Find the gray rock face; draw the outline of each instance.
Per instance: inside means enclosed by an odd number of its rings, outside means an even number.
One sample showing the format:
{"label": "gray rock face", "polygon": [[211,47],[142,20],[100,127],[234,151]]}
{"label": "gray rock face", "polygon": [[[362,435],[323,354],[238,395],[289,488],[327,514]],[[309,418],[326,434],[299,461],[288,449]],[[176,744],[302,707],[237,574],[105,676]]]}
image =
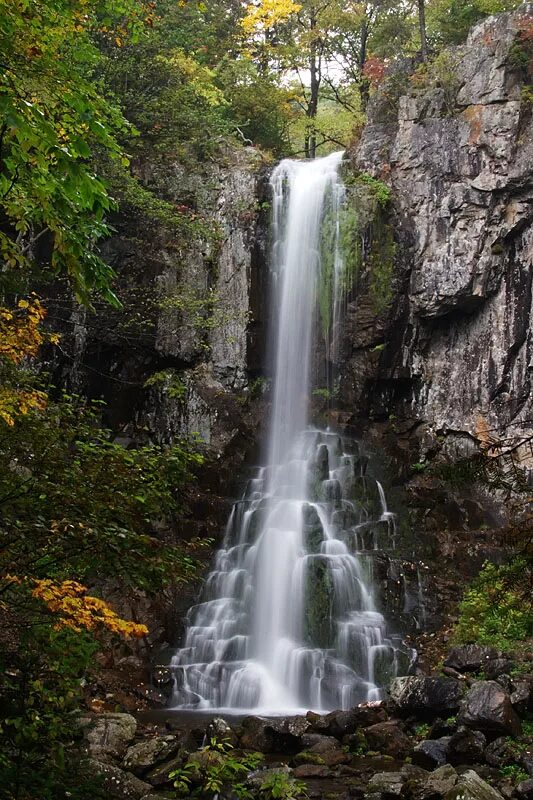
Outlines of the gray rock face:
{"label": "gray rock face", "polygon": [[414,764],[425,769],[434,769],[445,765],[448,759],[450,737],[441,737],[440,739],[434,740],[425,740],[416,745],[413,750],[412,759]]}
{"label": "gray rock face", "polygon": [[[533,333],[528,322],[532,311],[533,215],[533,129],[520,94],[522,78],[509,53],[533,7],[527,3],[515,12],[493,17],[474,27],[466,44],[451,53],[454,80],[444,103],[441,89],[428,89],[400,97],[398,119],[382,122],[384,107],[377,96],[355,157],[356,167],[386,181],[392,188],[395,215],[391,220],[398,244],[392,284],[392,299],[389,311],[378,318],[368,312],[369,304],[364,285],[349,307],[350,320],[343,388],[359,408],[367,406],[375,416],[413,419],[425,422],[426,441],[435,447],[437,430],[448,439],[438,445],[452,458],[465,456],[490,443],[491,437],[504,436],[509,443],[521,441],[524,422],[531,417],[530,363]],[[382,341],[386,344],[378,358],[370,352]]]}
{"label": "gray rock face", "polygon": [[463,692],[463,687],[460,682],[453,678],[439,677],[420,677],[408,676],[395,679],[391,684],[389,691],[390,697],[400,712],[430,718],[438,714],[450,715],[455,713],[458,709]]}
{"label": "gray rock face", "polygon": [[175,754],[179,747],[179,742],[176,736],[163,736],[140,742],[128,748],[123,761],[124,768],[138,775],[142,775],[161,762],[169,758]]}
{"label": "gray rock face", "polygon": [[460,776],[454,788],[445,794],[445,800],[503,800],[502,796],[499,791],[492,787],[481,778],[474,770],[469,770]]}
{"label": "gray rock face", "polygon": [[400,758],[406,755],[409,751],[411,747],[411,742],[409,738],[401,728],[397,721],[392,720],[375,724],[365,729],[364,735],[370,749],[396,758]]}
{"label": "gray rock face", "polygon": [[405,778],[400,772],[384,772],[373,775],[368,784],[367,789],[366,796],[374,798],[379,797],[388,798],[399,797],[402,793],[402,789]]}
{"label": "gray rock face", "polygon": [[464,725],[485,731],[501,734],[519,735],[521,731],[521,725],[520,720],[513,708],[509,696],[501,686],[494,681],[481,681],[473,684],[466,695],[458,719]]}
{"label": "gray rock face", "polygon": [[84,717],[80,719],[80,724],[84,731],[85,745],[89,755],[98,761],[105,762],[123,757],[128,746],[134,738],[137,728],[137,722],[132,715],[121,713],[107,713],[92,717]]}
{"label": "gray rock face", "polygon": [[107,796],[121,800],[140,800],[150,794],[152,790],[151,786],[130,773],[124,771],[116,766],[96,760],[90,760],[89,765],[90,769],[95,775],[99,776],[102,782],[102,787],[105,791]]}

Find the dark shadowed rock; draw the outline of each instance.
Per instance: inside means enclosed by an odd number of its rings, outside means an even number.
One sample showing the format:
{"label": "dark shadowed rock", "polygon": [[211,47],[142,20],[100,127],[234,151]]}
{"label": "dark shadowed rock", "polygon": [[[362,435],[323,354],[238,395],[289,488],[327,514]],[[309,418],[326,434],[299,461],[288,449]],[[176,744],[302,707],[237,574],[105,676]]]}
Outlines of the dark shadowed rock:
{"label": "dark shadowed rock", "polygon": [[429,770],[442,766],[447,763],[449,743],[451,737],[443,737],[437,740],[426,740],[415,746],[412,753],[412,760],[414,764]]}
{"label": "dark shadowed rock", "polygon": [[345,735],[354,733],[361,727],[365,728],[378,723],[386,721],[388,716],[384,706],[378,705],[376,706],[363,706],[343,711],[333,711],[326,715],[321,715],[309,712],[306,717],[310,724],[312,730],[341,739]]}
{"label": "dark shadowed rock", "polygon": [[482,762],[486,745],[486,737],[479,731],[475,731],[462,726],[450,738],[448,753],[448,759],[451,764],[472,764]]}
{"label": "dark shadowed rock", "polygon": [[521,800],[533,800],[533,779],[529,779],[520,782],[516,788],[516,793],[517,797]]}
{"label": "dark shadowed rock", "polygon": [[240,738],[241,748],[254,750],[265,753],[276,752],[295,753],[302,749],[301,737],[311,728],[310,722],[304,717],[291,717],[276,719],[269,719],[260,717],[248,716],[242,722],[242,732]]}
{"label": "dark shadowed rock", "polygon": [[319,754],[334,750],[338,750],[342,747],[339,742],[335,737],[316,734],[304,734],[301,739],[301,742],[308,752]]}
{"label": "dark shadowed rock", "polygon": [[510,696],[511,703],[517,712],[522,715],[529,711],[533,711],[533,675],[525,675],[519,678],[513,678],[512,683],[512,690]]}
{"label": "dark shadowed rock", "polygon": [[483,672],[486,679],[491,680],[499,679],[501,675],[508,675],[515,666],[515,662],[509,659],[503,658],[496,658],[496,659],[489,661],[483,669]]}
{"label": "dark shadowed rock", "polygon": [[390,721],[378,723],[365,729],[365,735],[368,745],[371,750],[376,750],[383,754],[389,755],[395,758],[400,758],[406,755],[411,748],[411,742],[408,736],[404,732],[396,721],[390,719]]}
{"label": "dark shadowed rock", "polygon": [[485,748],[484,755],[485,761],[491,766],[499,769],[504,766],[514,762],[514,750],[508,741],[506,737],[499,737],[492,742]]}
{"label": "dark shadowed rock", "polygon": [[519,735],[521,731],[521,724],[519,718],[513,708],[509,696],[499,683],[493,681],[481,681],[473,684],[465,696],[458,719],[460,723],[487,732],[504,734]]}
{"label": "dark shadowed rock", "polygon": [[411,714],[423,718],[430,718],[439,713],[447,716],[454,714],[459,708],[464,689],[462,683],[454,678],[444,677],[422,677],[408,676],[395,679],[391,684],[389,691],[390,696],[398,711],[407,715]]}
{"label": "dark shadowed rock", "polygon": [[297,767],[293,770],[293,776],[298,779],[321,778],[327,777],[331,774],[331,770],[325,765],[304,764]]}
{"label": "dark shadowed rock", "polygon": [[460,672],[476,672],[484,669],[490,660],[498,658],[499,654],[497,650],[490,647],[474,644],[468,644],[451,649],[444,662],[445,666],[453,668]]}
{"label": "dark shadowed rock", "polygon": [[449,765],[444,765],[430,773],[426,778],[413,792],[415,800],[439,800],[452,790],[457,782],[458,778],[457,773],[453,767]]}
{"label": "dark shadowed rock", "polygon": [[208,740],[216,739],[219,741],[226,741],[233,746],[236,746],[237,742],[237,736],[227,721],[220,717],[216,717],[208,724],[206,731],[206,736]]}

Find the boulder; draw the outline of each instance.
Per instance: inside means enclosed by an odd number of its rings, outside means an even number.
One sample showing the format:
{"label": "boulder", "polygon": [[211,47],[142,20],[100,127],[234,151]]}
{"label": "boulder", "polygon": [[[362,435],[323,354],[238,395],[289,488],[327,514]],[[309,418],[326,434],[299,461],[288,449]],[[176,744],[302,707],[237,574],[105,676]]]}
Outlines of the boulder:
{"label": "boulder", "polygon": [[405,777],[399,772],[381,772],[372,776],[367,786],[366,796],[374,798],[378,796],[385,798],[401,797]]}
{"label": "boulder", "polygon": [[526,771],[529,776],[533,777],[533,754],[530,752],[523,752],[519,758],[519,763],[522,768]]}
{"label": "boulder", "polygon": [[533,800],[533,779],[531,778],[520,782],[517,786],[515,791],[517,796],[521,800]]}
{"label": "boulder", "polygon": [[390,721],[378,723],[365,729],[365,736],[369,749],[378,751],[383,754],[389,755],[395,758],[400,758],[408,754],[411,748],[411,742],[408,736],[404,732],[396,721],[390,719]]}
{"label": "boulder", "polygon": [[319,778],[330,777],[331,771],[328,767],[324,765],[305,764],[297,767],[293,770],[293,775],[295,778],[305,780],[311,778]]}
{"label": "boulder", "polygon": [[445,800],[504,800],[499,791],[492,787],[481,778],[474,770],[469,770],[460,776],[454,788],[447,792],[445,796]]}
{"label": "boulder", "polygon": [[88,763],[88,767],[91,773],[100,778],[101,786],[107,796],[119,800],[140,800],[148,795],[153,791],[151,786],[130,773],[124,771],[112,764],[101,762],[95,759],[90,759]]}
{"label": "boulder", "polygon": [[133,741],[137,728],[137,722],[133,716],[123,713],[106,713],[91,717],[84,717],[79,720],[84,732],[85,743],[84,747],[90,757],[100,762],[110,761],[121,758],[125,755],[128,745]]}
{"label": "boulder", "polygon": [[302,736],[312,727],[306,717],[291,717],[276,719],[269,719],[260,717],[248,716],[242,722],[242,732],[240,736],[240,746],[245,749],[253,750],[265,753],[277,752],[288,753],[295,753],[302,749]]}
{"label": "boulder", "polygon": [[401,714],[417,716],[421,718],[430,719],[438,714],[449,716],[454,714],[459,708],[464,689],[463,684],[459,681],[450,677],[426,677],[406,676],[393,680],[389,689],[389,694],[397,709]]}
{"label": "boulder", "polygon": [[339,742],[335,737],[316,734],[305,734],[301,740],[303,745],[308,752],[319,754],[336,750],[340,750],[341,746]]}
{"label": "boulder", "polygon": [[152,738],[135,744],[128,749],[123,760],[123,765],[127,770],[132,772],[137,775],[142,775],[158,764],[176,754],[179,748],[179,741],[176,736],[169,735]]}
{"label": "boulder", "polygon": [[366,728],[370,726],[387,720],[388,715],[384,705],[377,704],[373,706],[359,706],[348,710],[331,712],[326,715],[320,715],[309,711],[306,717],[310,724],[311,730],[340,739],[346,735],[354,733],[360,728]]}
{"label": "boulder", "polygon": [[153,786],[158,788],[167,785],[172,785],[172,780],[168,778],[170,773],[182,767],[187,759],[187,753],[182,751],[169,760],[162,763],[152,769],[142,777]]}
{"label": "boulder", "polygon": [[450,650],[444,662],[444,666],[453,668],[460,672],[477,672],[481,670],[485,670],[489,661],[498,658],[499,654],[498,651],[491,647],[474,644],[461,645]]}
{"label": "boulder", "polygon": [[279,767],[266,768],[255,770],[249,774],[246,780],[246,784],[248,788],[258,791],[263,783],[274,776],[280,774],[289,777],[293,774],[293,770],[285,764]]}
{"label": "boulder", "polygon": [[237,743],[237,736],[227,721],[220,717],[215,717],[208,725],[206,731],[206,736],[209,741],[211,741],[215,739],[220,742],[226,741],[234,747]]}
{"label": "boulder", "polygon": [[482,762],[487,742],[483,733],[462,726],[451,736],[448,749],[448,759],[451,764],[472,764]]}
{"label": "boulder", "polygon": [[465,696],[458,719],[460,723],[486,732],[501,734],[519,735],[521,731],[521,724],[519,718],[513,708],[509,696],[499,683],[493,681],[480,681],[473,684]]}
{"label": "boulder", "polygon": [[512,748],[506,737],[499,737],[493,741],[485,748],[484,755],[484,760],[491,766],[499,769],[514,762],[515,758],[514,748]]}
{"label": "boulder", "polygon": [[533,711],[533,675],[526,675],[512,680],[512,690],[510,696],[511,703],[515,709],[519,714],[524,715],[529,711]]}
{"label": "boulder", "polygon": [[416,800],[434,800],[445,797],[447,793],[451,791],[455,785],[458,779],[457,773],[453,767],[449,765],[445,765],[435,770],[429,774],[420,787],[415,793]]}
{"label": "boulder", "polygon": [[495,680],[504,675],[508,675],[516,664],[511,659],[501,658],[496,658],[496,659],[489,661],[483,670],[485,678],[491,680]]}
{"label": "boulder", "polygon": [[427,769],[434,769],[442,766],[447,763],[450,737],[443,737],[436,740],[426,740],[416,745],[412,752],[412,760],[414,764]]}

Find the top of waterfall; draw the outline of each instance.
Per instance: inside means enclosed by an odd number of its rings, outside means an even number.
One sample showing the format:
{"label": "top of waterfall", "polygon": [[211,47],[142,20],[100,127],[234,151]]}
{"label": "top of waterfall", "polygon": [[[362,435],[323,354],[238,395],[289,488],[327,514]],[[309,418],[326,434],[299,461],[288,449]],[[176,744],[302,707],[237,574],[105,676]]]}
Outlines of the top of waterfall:
{"label": "top of waterfall", "polygon": [[294,159],[286,158],[279,162],[275,167],[272,173],[271,181],[281,173],[286,175],[298,171],[310,171],[316,174],[336,172],[344,157],[346,150],[336,151],[326,156],[314,159]]}

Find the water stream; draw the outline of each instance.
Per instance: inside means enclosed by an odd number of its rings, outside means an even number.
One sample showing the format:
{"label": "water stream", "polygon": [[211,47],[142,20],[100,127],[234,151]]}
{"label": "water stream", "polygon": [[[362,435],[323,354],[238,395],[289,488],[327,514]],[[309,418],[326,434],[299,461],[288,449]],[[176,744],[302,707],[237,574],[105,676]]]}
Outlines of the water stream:
{"label": "water stream", "polygon": [[223,543],[205,585],[201,602],[189,611],[184,644],[171,661],[176,678],[173,705],[180,708],[249,710],[270,714],[342,708],[381,697],[381,686],[397,672],[401,640],[388,634],[384,618],[376,607],[371,582],[372,543],[381,535],[395,537],[394,516],[388,509],[382,485],[366,476],[367,459],[359,453],[358,445],[330,431],[320,431],[309,425],[310,374],[317,327],[317,292],[321,267],[321,230],[325,212],[334,216],[332,319],[337,326],[341,309],[342,259],[338,219],[346,196],[339,175],[342,152],[310,162],[282,161],[272,173],[273,229],[272,271],[276,277],[272,301],[275,334],[272,403],[266,462],[249,482],[242,499],[233,506]]}

